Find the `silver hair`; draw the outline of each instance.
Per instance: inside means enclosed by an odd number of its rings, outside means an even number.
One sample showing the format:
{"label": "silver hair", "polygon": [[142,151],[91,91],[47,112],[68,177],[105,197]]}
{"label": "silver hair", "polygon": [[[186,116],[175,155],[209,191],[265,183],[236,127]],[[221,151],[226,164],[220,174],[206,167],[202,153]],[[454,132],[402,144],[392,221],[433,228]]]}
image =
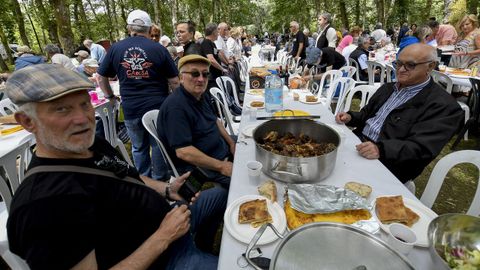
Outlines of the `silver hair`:
{"label": "silver hair", "polygon": [[19,110],[17,111],[25,113],[27,116],[33,119],[36,119],[37,115],[36,108],[37,108],[37,104],[33,102],[29,102],[19,106]]}
{"label": "silver hair", "polygon": [[150,26],[131,25],[130,25],[127,25],[127,28],[129,32],[132,32],[144,34],[149,34],[150,32]]}
{"label": "silver hair", "polygon": [[299,29],[299,23],[295,21],[293,21],[289,24],[292,25],[297,29]]}
{"label": "silver hair", "polygon": [[93,43],[93,41],[89,39],[87,39],[83,41],[83,45],[87,47],[88,49]]}
{"label": "silver hair", "polygon": [[326,13],[322,13],[320,16],[324,18],[325,18],[325,20],[329,23],[333,22],[332,21],[332,17],[330,13],[324,12]]}
{"label": "silver hair", "polygon": [[47,44],[44,49],[46,53],[54,55],[53,54],[61,53],[61,51],[59,47],[57,45],[53,44]]}
{"label": "silver hair", "polygon": [[365,43],[370,41],[370,36],[368,35],[361,35],[363,36],[359,36],[356,44],[359,46],[361,46]]}

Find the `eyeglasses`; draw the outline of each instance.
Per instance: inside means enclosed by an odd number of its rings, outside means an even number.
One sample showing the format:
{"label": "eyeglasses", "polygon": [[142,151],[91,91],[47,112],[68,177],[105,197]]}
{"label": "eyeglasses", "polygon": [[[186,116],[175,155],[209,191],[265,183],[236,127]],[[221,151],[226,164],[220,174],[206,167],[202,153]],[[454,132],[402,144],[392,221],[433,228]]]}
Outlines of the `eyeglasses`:
{"label": "eyeglasses", "polygon": [[402,66],[408,71],[414,70],[418,64],[419,65],[429,63],[435,62],[433,61],[427,61],[418,63],[410,62],[405,62],[398,60],[396,61],[397,69],[398,71]]}
{"label": "eyeglasses", "polygon": [[197,78],[201,76],[205,78],[207,78],[208,77],[210,73],[208,72],[201,72],[197,71],[189,72],[184,71],[184,72],[181,73],[186,73],[191,75],[193,78]]}

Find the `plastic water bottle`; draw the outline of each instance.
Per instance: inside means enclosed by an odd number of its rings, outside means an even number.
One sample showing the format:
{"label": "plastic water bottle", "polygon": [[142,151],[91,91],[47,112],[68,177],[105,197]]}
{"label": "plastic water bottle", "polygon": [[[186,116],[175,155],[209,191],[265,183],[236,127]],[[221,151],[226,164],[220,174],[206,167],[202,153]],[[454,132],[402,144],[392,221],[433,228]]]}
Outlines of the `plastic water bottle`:
{"label": "plastic water bottle", "polygon": [[276,70],[270,70],[271,75],[267,76],[265,82],[265,107],[266,111],[270,113],[282,110],[283,106],[283,85],[281,80]]}

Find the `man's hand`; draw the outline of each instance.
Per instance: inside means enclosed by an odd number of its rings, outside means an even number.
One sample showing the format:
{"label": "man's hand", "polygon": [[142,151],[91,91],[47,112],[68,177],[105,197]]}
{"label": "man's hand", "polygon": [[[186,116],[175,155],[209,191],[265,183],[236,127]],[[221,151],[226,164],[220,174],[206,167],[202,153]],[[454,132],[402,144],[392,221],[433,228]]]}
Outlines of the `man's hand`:
{"label": "man's hand", "polygon": [[184,199],[186,199],[187,200],[189,198],[182,198],[178,193],[178,192],[181,187],[185,182],[190,175],[190,172],[187,172],[177,178],[173,181],[171,182],[170,187],[170,198],[176,201],[180,201]]}
{"label": "man's hand", "polygon": [[221,166],[220,173],[223,175],[230,177],[232,175],[233,163],[229,161],[223,161],[222,168]]}
{"label": "man's hand", "polygon": [[362,156],[368,159],[378,159],[380,156],[380,154],[378,146],[372,142],[365,142],[358,145],[356,145],[356,149],[359,153]]}
{"label": "man's hand", "polygon": [[337,114],[335,118],[336,122],[340,124],[346,124],[350,122],[351,120],[351,115],[345,112],[340,112],[342,113]]}
{"label": "man's hand", "polygon": [[187,233],[190,227],[190,217],[191,213],[189,209],[188,209],[186,205],[182,205],[175,208],[170,211],[165,217],[161,223],[156,233],[157,233],[163,238],[165,238],[171,243],[180,237]]}

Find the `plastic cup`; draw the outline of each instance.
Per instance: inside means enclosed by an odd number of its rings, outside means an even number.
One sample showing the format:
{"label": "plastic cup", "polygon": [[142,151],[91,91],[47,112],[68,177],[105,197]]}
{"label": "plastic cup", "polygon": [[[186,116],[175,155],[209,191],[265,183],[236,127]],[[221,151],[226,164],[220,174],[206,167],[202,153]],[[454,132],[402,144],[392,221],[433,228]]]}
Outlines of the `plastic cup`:
{"label": "plastic cup", "polygon": [[249,120],[252,121],[256,121],[257,111],[257,109],[253,107],[251,109],[250,107],[249,116]]}
{"label": "plastic cup", "polygon": [[89,94],[90,95],[91,103],[98,103],[99,100],[98,95],[95,91],[90,91]]}
{"label": "plastic cup", "polygon": [[257,161],[248,161],[247,164],[248,173],[249,177],[250,183],[255,185],[259,183],[260,178],[261,170],[263,166],[262,163],[261,163]]}
{"label": "plastic cup", "polygon": [[417,240],[416,234],[410,228],[405,225],[398,223],[394,223],[389,226],[389,233],[387,239],[387,243],[391,245],[395,249],[404,255],[408,255],[413,248]]}

